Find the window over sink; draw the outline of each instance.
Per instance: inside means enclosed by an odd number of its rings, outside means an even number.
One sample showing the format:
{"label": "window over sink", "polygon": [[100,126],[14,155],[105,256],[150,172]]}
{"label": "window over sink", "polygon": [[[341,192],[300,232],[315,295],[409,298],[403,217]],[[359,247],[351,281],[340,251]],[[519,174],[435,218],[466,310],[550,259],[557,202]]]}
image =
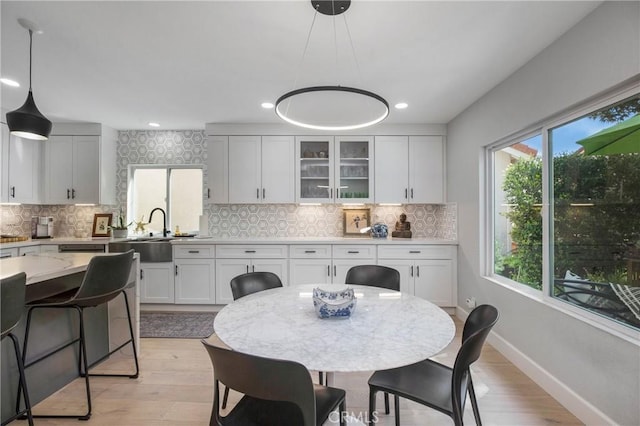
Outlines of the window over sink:
{"label": "window over sink", "polygon": [[[166,228],[174,232],[177,226],[182,233],[191,233],[199,230],[199,218],[203,210],[203,172],[201,167],[194,166],[164,165],[129,165],[129,172],[128,207],[129,215],[127,221],[141,221],[148,224],[150,211],[158,206],[166,212]],[[162,215],[155,213],[153,217],[153,222],[146,226],[147,230],[156,233],[161,233],[163,228]]]}

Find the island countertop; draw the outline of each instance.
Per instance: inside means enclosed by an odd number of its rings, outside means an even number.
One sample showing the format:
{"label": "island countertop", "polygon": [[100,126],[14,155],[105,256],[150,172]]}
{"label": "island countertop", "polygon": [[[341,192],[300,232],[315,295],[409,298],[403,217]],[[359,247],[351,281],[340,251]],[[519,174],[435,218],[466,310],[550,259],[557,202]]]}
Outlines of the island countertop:
{"label": "island countertop", "polygon": [[99,255],[105,255],[98,253],[42,253],[34,255],[6,258],[0,260],[0,278],[5,278],[21,272],[25,272],[27,276],[27,285],[49,280],[76,273],[85,271],[92,257]]}

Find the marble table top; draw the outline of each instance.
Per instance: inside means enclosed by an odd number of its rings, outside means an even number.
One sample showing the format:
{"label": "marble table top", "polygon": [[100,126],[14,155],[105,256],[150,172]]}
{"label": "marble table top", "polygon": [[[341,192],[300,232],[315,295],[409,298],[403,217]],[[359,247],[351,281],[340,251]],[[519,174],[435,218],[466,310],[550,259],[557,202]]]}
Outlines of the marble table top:
{"label": "marble table top", "polygon": [[312,288],[319,287],[329,290],[344,288],[344,284],[312,284],[278,288],[255,293],[237,300],[223,308],[217,315],[214,322],[215,332],[225,344],[238,351],[272,358],[293,360],[305,365],[308,369],[329,372],[355,372],[394,368],[423,360],[437,354],[451,342],[455,333],[455,326],[451,318],[444,310],[425,300],[408,294],[374,287],[349,285],[355,289],[357,300],[356,309],[350,318],[321,319],[316,316],[312,298]]}

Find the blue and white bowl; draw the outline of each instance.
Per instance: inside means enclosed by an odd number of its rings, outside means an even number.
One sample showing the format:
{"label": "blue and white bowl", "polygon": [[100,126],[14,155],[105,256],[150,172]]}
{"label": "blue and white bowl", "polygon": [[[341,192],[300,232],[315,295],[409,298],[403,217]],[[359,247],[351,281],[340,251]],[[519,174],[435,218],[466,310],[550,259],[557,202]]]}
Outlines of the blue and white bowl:
{"label": "blue and white bowl", "polygon": [[316,313],[319,318],[349,318],[355,309],[357,299],[356,299],[354,291],[352,288],[348,288],[337,291],[329,291],[318,288],[313,288],[313,301]]}

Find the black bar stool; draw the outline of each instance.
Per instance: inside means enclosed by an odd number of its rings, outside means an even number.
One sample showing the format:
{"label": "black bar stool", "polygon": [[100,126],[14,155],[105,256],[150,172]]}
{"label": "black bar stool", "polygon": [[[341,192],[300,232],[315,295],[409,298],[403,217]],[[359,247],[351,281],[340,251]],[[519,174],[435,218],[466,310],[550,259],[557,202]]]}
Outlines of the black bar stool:
{"label": "black bar stool", "polygon": [[[18,338],[11,332],[18,323],[22,316],[25,304],[26,280],[26,274],[22,272],[1,280],[0,286],[1,288],[0,294],[1,340],[8,336],[12,340],[15,352],[19,375],[18,405],[15,414],[2,423],[3,426],[26,414],[30,426],[33,426],[33,418],[26,384],[24,368],[19,346]],[[25,408],[21,410],[19,408],[20,390],[25,401]]]}
{"label": "black bar stool", "polygon": [[[92,258],[79,288],[27,304],[28,311],[22,359],[26,368],[31,366],[79,341],[78,358],[78,370],[80,377],[84,377],[87,397],[87,413],[82,415],[35,415],[32,417],[63,418],[77,418],[81,420],[88,420],[91,415],[91,398],[89,376],[104,376],[137,378],[139,374],[139,367],[131,317],[127,296],[125,290],[128,285],[128,280],[133,259],[133,249],[125,253],[111,255],[97,256]],[[92,364],[88,365],[84,323],[84,309],[97,306],[111,301],[121,293],[124,297],[130,334],[131,338]],[[32,314],[34,310],[43,308],[54,309],[76,309],[79,319],[79,337],[44,355],[26,363],[27,348]],[[135,364],[135,374],[88,374],[89,369],[130,343],[132,345]]]}

